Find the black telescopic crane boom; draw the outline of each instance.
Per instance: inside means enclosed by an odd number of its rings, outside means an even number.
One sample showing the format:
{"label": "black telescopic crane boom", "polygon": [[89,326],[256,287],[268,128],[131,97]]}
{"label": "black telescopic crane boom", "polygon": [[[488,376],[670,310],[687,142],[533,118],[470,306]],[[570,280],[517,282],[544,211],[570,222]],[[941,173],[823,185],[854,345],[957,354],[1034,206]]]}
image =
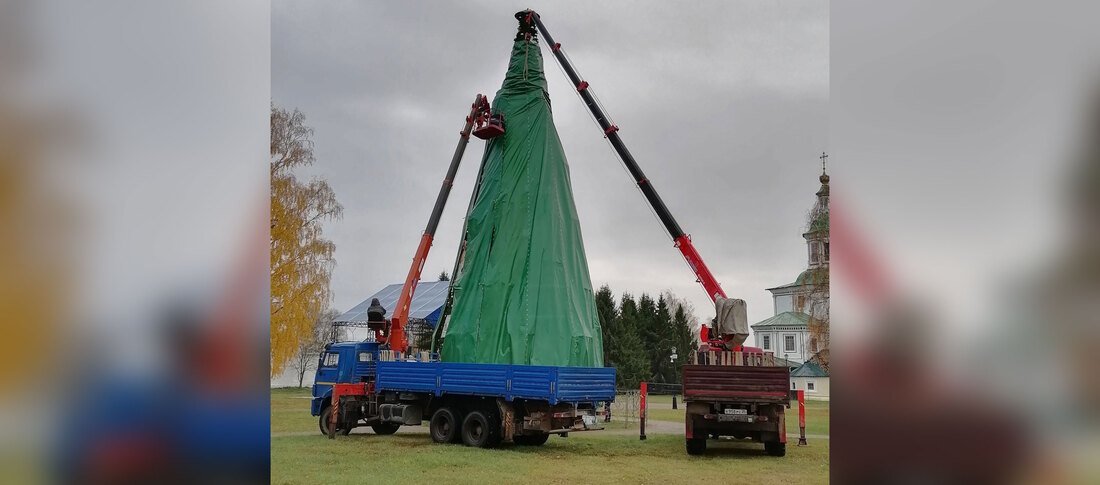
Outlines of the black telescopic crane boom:
{"label": "black telescopic crane boom", "polygon": [[555,42],[543,23],[538,13],[532,10],[526,10],[514,14],[520,24],[518,36],[530,38],[534,36],[536,32],[541,35],[570,80],[574,85],[582,99],[643,194],[662,223],[709,296],[712,300],[727,296],[696,250],[688,235],[681,228],[618,134],[619,128],[610,121],[590,90],[587,82],[582,79],[562,50],[560,43]]}
{"label": "black telescopic crane boom", "polygon": [[521,22],[533,22],[570,80],[576,88],[585,104],[589,109],[631,175],[635,180],[642,192],[673,239],[676,239],[685,234],[634,158],[617,133],[618,127],[612,124],[588,88],[588,83],[581,78],[572,64],[565,56],[560,44],[555,42],[536,12],[529,10],[515,14]]}
{"label": "black telescopic crane boom", "polygon": [[469,136],[474,126],[475,119],[485,102],[485,96],[478,94],[471,110],[471,114],[467,119],[463,129],[460,133],[460,138],[454,152],[446,174],[428,222],[424,232],[434,236],[450,193],[455,178],[466,147],[469,141]]}

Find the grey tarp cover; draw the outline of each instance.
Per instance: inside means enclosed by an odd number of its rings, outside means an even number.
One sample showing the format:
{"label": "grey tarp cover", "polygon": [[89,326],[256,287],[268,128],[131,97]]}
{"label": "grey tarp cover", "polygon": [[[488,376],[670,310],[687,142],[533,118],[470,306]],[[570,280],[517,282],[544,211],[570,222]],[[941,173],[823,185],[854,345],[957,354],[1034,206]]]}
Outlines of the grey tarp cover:
{"label": "grey tarp cover", "polygon": [[717,328],[720,335],[733,335],[733,343],[737,345],[742,345],[749,335],[749,328],[747,318],[747,310],[745,301],[740,299],[723,298],[719,296],[715,301],[716,311]]}

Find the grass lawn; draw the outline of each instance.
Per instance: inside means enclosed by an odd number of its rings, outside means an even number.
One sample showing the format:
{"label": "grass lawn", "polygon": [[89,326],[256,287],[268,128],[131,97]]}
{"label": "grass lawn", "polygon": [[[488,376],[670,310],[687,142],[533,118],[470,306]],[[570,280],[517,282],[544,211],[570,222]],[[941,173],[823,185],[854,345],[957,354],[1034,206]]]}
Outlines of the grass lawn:
{"label": "grass lawn", "polygon": [[319,431],[317,426],[318,418],[310,415],[310,388],[279,388],[271,390],[271,433],[280,433],[302,431],[317,431],[319,436]]}
{"label": "grass lawn", "polygon": [[[829,435],[829,401],[813,401],[805,400],[806,432],[809,435]],[[798,407],[797,402],[792,402],[791,408],[787,410],[786,421],[787,429],[789,433],[799,433],[798,420]]]}
{"label": "grass lawn", "polygon": [[[737,480],[758,483],[826,483],[828,479],[829,440],[812,440],[809,447],[788,446],[787,457],[779,458],[765,456],[761,444],[748,442],[710,442],[707,456],[693,457],[685,454],[682,435],[650,434],[645,442],[618,430],[637,427],[636,423],[627,424],[613,423],[608,430],[572,434],[569,438],[552,437],[546,445],[539,447],[505,446],[497,449],[485,450],[456,445],[441,445],[431,442],[426,427],[414,428],[414,433],[385,436],[359,433],[329,441],[317,432],[316,418],[309,415],[309,389],[274,389],[272,393],[272,483],[360,483],[378,481],[389,483],[514,483],[520,480],[531,483],[711,483],[718,477],[728,477],[735,469]],[[680,413],[668,420],[682,422],[682,409],[666,413]]]}
{"label": "grass lawn", "polygon": [[515,483],[520,480],[530,483],[711,483],[718,477],[727,477],[735,470],[738,481],[757,483],[827,483],[829,442],[823,439],[807,447],[789,446],[786,458],[764,456],[761,445],[750,443],[713,443],[706,456],[690,457],[684,451],[683,437],[675,435],[652,435],[645,442],[629,436],[589,432],[575,434],[568,438],[552,437],[546,445],[539,447],[505,447],[490,450],[432,443],[426,434],[400,434],[382,437],[371,434],[353,435],[330,441],[319,435],[272,437],[272,483],[361,483],[379,480],[389,483]]}

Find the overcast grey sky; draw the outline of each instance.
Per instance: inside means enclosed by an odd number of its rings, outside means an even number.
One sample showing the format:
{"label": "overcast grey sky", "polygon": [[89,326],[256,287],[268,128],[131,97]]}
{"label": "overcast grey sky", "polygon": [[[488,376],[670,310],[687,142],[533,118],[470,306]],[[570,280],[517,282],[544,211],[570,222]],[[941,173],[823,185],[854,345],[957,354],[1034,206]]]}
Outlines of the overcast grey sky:
{"label": "overcast grey sky", "polygon": [[[828,149],[829,25],[828,2],[552,2],[480,2],[275,2],[272,11],[272,99],[277,106],[301,109],[314,130],[316,165],[300,175],[328,179],[345,209],[344,219],[326,224],[325,233],[338,245],[332,285],[335,308],[344,311],[387,284],[402,281],[425,224],[469,105],[476,93],[493,96],[503,80],[516,27],[513,12],[535,7],[620,128],[622,137],[731,297],[745,298],[752,323],[773,315],[771,300],[765,288],[791,282],[807,263],[802,231],[818,185],[818,154]],[[609,284],[618,297],[622,291],[658,293],[667,289],[693,302],[701,318],[713,316],[711,303],[545,48],[543,52],[556,125],[569,162],[574,192],[594,286]],[[476,139],[470,145],[424,272],[427,280],[452,267],[465,210],[484,144]]]}

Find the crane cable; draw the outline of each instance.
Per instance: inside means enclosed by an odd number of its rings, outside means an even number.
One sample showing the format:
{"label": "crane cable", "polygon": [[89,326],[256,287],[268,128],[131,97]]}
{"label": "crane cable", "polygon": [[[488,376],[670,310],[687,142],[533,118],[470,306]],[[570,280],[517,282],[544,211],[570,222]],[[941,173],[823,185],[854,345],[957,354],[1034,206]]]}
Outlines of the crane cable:
{"label": "crane cable", "polygon": [[[640,185],[626,166],[625,161],[621,160],[617,152],[611,143],[609,136],[605,134],[604,138],[607,146],[610,150],[620,162],[619,165],[633,183],[630,185],[645,197]],[[589,88],[588,91],[603,114],[610,125],[617,126],[595,92]],[[663,227],[663,222],[652,205],[647,203],[646,206],[654,219]],[[594,123],[599,130],[604,131],[594,113],[588,110],[589,117]],[[574,65],[568,54],[562,47],[558,50],[570,65]],[[570,79],[561,62],[557,62],[558,68],[567,79]],[[579,90],[573,89],[574,94],[580,99],[583,105],[587,105]],[[671,235],[665,231],[661,231],[665,236],[673,239]],[[578,71],[576,76],[581,77]],[[577,72],[575,66],[573,71]]]}

